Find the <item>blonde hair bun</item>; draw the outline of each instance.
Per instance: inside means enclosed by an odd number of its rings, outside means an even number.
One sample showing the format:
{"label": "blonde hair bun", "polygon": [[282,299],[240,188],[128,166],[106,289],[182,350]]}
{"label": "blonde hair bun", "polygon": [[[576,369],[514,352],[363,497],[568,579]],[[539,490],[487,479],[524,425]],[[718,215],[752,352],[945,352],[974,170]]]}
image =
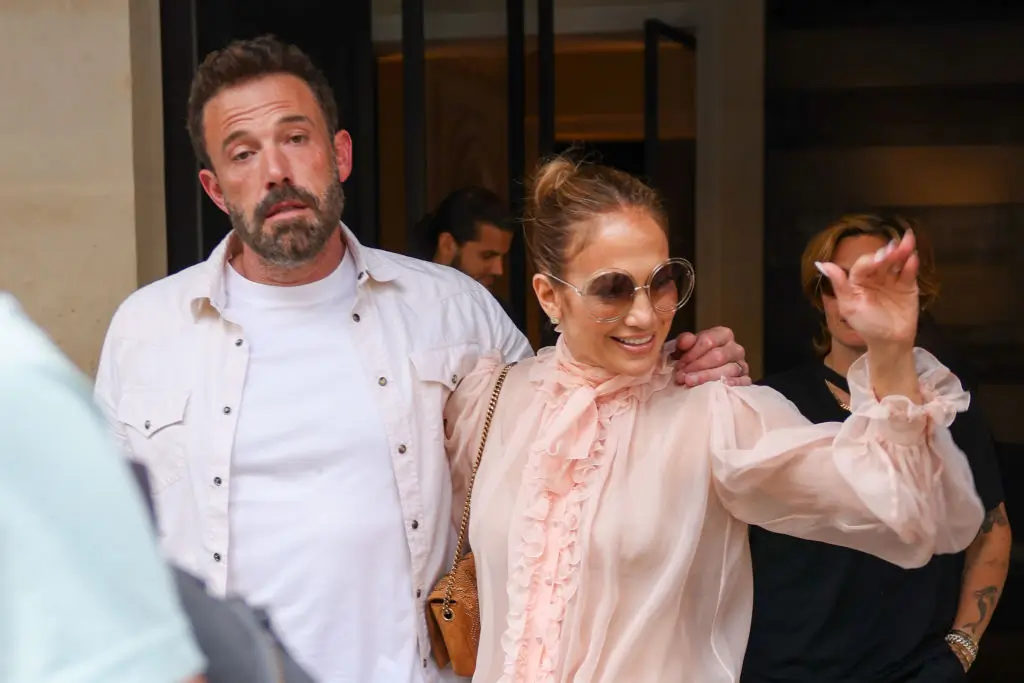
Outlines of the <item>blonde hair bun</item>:
{"label": "blonde hair bun", "polygon": [[579,158],[577,149],[549,158],[540,163],[528,184],[524,226],[527,247],[537,271],[559,277],[572,249],[581,248],[587,227],[598,216],[619,211],[641,211],[650,215],[667,234],[667,218],[657,192],[639,179],[620,170]]}

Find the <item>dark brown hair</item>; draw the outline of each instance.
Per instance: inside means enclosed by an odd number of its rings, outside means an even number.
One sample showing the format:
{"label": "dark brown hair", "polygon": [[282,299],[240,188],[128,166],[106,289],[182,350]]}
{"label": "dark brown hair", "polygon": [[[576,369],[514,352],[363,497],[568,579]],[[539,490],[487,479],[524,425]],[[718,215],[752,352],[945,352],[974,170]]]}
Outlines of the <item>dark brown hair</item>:
{"label": "dark brown hair", "polygon": [[448,232],[460,247],[467,242],[479,240],[480,227],[484,225],[492,225],[506,232],[514,232],[516,228],[501,198],[491,190],[480,186],[469,186],[454,190],[441,201],[435,210],[423,217],[416,226],[414,244],[412,249],[413,255],[424,260],[432,260],[438,248],[441,234]]}
{"label": "dark brown hair", "polygon": [[339,127],[338,109],[332,90],[326,78],[305,53],[296,46],[282,42],[273,36],[269,35],[252,39],[235,41],[224,48],[210,53],[199,66],[192,82],[188,104],[187,127],[196,156],[203,165],[209,168],[211,164],[205,143],[203,124],[203,115],[206,104],[224,89],[269,75],[288,74],[298,77],[307,83],[320,105],[331,138]]}
{"label": "dark brown hair", "polygon": [[[801,258],[801,283],[804,294],[818,311],[824,311],[820,282],[822,276],[815,266],[815,262],[832,261],[842,239],[859,235],[871,235],[879,237],[886,241],[901,239],[907,230],[913,230],[916,240],[919,261],[918,280],[920,306],[922,311],[932,305],[939,295],[940,287],[933,251],[927,235],[917,224],[900,215],[885,216],[865,213],[844,215],[811,238]],[[821,355],[827,354],[831,346],[831,336],[826,323],[822,321],[821,328],[814,341],[814,348]]]}
{"label": "dark brown hair", "polygon": [[585,245],[587,224],[599,216],[620,211],[638,211],[648,214],[667,234],[667,217],[657,192],[637,178],[620,170],[594,163],[573,159],[569,153],[548,159],[539,166],[528,186],[527,203],[524,227],[527,246],[537,272],[561,277],[565,263]]}

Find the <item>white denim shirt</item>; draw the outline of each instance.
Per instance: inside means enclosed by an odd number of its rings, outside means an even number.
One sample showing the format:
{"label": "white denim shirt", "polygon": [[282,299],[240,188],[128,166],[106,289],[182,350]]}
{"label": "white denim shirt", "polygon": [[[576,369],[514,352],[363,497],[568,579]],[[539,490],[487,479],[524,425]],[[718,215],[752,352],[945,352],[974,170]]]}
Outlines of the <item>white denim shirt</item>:
{"label": "white denim shirt", "polygon": [[[206,580],[210,592],[223,596],[226,590],[230,557],[229,520],[230,468],[237,416],[246,376],[249,353],[244,329],[224,318],[225,300],[224,276],[228,258],[239,249],[236,237],[227,237],[204,262],[138,290],[124,302],[114,316],[102,350],[94,395],[127,456],[148,466],[164,552],[174,563]],[[415,591],[422,614],[427,595],[450,561],[454,535],[451,523],[451,480],[444,448],[443,407],[455,386],[483,352],[499,348],[509,361],[532,355],[530,345],[486,288],[454,269],[363,246],[343,224],[343,237],[358,269],[357,297],[351,311],[352,336],[366,373],[376,381],[378,409],[383,418],[404,517]],[[418,645],[429,680],[437,680],[424,621],[418,620]],[[373,616],[341,613],[339,619],[365,619]]]}

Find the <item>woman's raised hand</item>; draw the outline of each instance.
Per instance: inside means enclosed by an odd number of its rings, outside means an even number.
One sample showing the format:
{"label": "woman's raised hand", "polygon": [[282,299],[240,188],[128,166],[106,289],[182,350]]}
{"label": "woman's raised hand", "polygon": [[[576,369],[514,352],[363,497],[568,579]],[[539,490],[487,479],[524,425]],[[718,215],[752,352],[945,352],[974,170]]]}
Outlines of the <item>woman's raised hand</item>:
{"label": "woman's raised hand", "polygon": [[873,254],[860,257],[847,274],[836,264],[828,262],[816,263],[817,267],[831,282],[837,301],[840,315],[864,340],[869,349],[883,347],[912,349],[916,335],[920,305],[917,278],[919,264],[913,232],[908,230],[899,242],[893,241]]}

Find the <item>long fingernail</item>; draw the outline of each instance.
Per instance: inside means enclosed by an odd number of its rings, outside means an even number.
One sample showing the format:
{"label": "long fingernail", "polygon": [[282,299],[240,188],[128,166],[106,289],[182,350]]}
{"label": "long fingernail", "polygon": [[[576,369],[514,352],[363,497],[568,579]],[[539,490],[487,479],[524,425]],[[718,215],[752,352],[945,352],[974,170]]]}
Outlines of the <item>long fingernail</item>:
{"label": "long fingernail", "polygon": [[887,247],[882,247],[877,250],[874,256],[874,262],[877,263],[883,260],[888,254]]}
{"label": "long fingernail", "polygon": [[827,277],[827,274],[821,262],[816,261],[815,260],[814,265],[819,272]]}

